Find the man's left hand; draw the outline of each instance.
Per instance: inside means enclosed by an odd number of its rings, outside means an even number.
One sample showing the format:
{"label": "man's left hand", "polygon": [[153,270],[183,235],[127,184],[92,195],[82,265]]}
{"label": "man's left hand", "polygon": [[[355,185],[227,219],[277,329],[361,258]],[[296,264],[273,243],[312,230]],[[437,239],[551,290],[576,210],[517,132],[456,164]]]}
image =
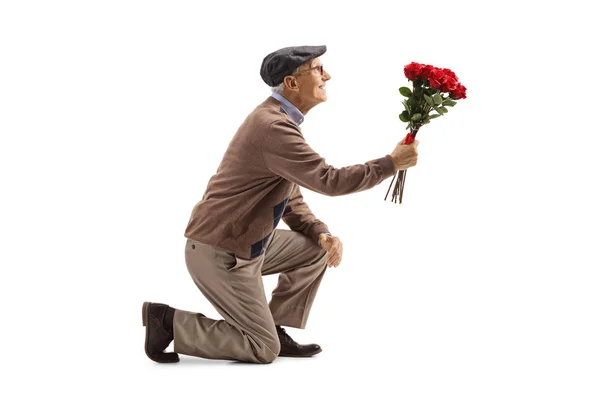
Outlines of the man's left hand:
{"label": "man's left hand", "polygon": [[319,245],[327,251],[327,267],[337,267],[340,263],[342,258],[343,246],[341,242],[338,237],[334,236],[330,236],[322,233],[319,240]]}

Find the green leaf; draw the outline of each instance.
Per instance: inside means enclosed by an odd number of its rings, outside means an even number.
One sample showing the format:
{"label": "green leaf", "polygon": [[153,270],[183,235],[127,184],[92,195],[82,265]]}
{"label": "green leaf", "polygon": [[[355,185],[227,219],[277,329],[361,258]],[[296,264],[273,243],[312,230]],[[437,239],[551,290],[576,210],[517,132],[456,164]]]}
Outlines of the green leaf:
{"label": "green leaf", "polygon": [[438,114],[432,114],[434,115],[430,115],[429,118],[430,119],[432,119],[440,117],[440,115]]}
{"label": "green leaf", "polygon": [[440,94],[439,93],[435,93],[433,97],[433,102],[434,100],[435,105],[439,105],[442,104],[443,100]]}
{"label": "green leaf", "polygon": [[434,103],[433,99],[429,96],[425,94],[423,95],[427,103],[432,106],[434,105]]}
{"label": "green leaf", "polygon": [[414,109],[418,104],[417,99],[414,97],[412,96],[407,99],[407,105],[409,109]]}
{"label": "green leaf", "polygon": [[416,113],[412,116],[411,120],[413,121],[417,121],[421,119],[422,115],[420,113]]}
{"label": "green leaf", "polygon": [[400,115],[399,113],[399,117],[402,122],[408,122],[409,120],[408,116],[408,112],[407,111],[403,111]]}
{"label": "green leaf", "polygon": [[443,111],[438,107],[434,105],[433,108],[437,111],[439,115],[443,115]]}
{"label": "green leaf", "polygon": [[448,109],[446,107],[442,106],[438,108],[440,108],[443,112],[443,113],[447,113],[448,111]]}
{"label": "green leaf", "polygon": [[457,102],[449,99],[445,99],[442,104],[444,106],[449,106],[451,107],[455,105],[456,103]]}
{"label": "green leaf", "polygon": [[400,87],[399,90],[401,95],[402,95],[406,97],[410,97],[412,93],[411,90],[407,87]]}

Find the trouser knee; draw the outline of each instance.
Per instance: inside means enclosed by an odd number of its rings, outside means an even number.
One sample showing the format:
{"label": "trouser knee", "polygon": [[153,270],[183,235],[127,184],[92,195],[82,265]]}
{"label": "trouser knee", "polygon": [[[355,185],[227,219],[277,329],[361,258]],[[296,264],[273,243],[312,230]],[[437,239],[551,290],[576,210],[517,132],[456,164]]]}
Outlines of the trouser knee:
{"label": "trouser knee", "polygon": [[254,348],[254,355],[258,363],[270,363],[275,360],[279,354],[280,350],[280,342],[278,336],[274,330],[268,337],[256,338],[254,343],[257,344],[253,346]]}

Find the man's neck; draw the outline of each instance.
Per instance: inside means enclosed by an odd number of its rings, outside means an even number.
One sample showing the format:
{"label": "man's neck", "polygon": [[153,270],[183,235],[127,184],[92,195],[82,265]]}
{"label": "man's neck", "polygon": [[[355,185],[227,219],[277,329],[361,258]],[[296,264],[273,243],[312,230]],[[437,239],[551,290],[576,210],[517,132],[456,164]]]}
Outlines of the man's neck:
{"label": "man's neck", "polygon": [[303,103],[297,93],[292,91],[286,91],[284,90],[283,96],[289,101],[304,115],[306,115],[311,108],[315,106],[314,105],[310,105]]}
{"label": "man's neck", "polygon": [[271,97],[272,97],[279,101],[282,105],[287,113],[294,122],[298,125],[302,123],[304,119],[304,115],[298,107],[291,101],[283,95],[276,93],[272,93]]}

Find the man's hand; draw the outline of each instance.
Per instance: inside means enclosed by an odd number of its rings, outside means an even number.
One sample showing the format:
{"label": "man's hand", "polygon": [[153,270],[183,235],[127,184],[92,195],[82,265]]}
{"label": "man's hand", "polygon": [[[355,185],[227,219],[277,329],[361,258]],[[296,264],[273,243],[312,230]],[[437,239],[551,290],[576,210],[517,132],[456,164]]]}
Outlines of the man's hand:
{"label": "man's hand", "polygon": [[418,140],[414,140],[411,144],[404,144],[404,139],[399,142],[393,152],[390,154],[393,160],[394,164],[396,170],[405,170],[416,165],[417,163],[418,153],[417,149],[419,142]]}
{"label": "man's hand", "polygon": [[340,263],[342,258],[343,246],[341,242],[338,237],[334,236],[330,236],[324,233],[321,233],[319,239],[319,245],[327,251],[327,267],[337,267]]}

